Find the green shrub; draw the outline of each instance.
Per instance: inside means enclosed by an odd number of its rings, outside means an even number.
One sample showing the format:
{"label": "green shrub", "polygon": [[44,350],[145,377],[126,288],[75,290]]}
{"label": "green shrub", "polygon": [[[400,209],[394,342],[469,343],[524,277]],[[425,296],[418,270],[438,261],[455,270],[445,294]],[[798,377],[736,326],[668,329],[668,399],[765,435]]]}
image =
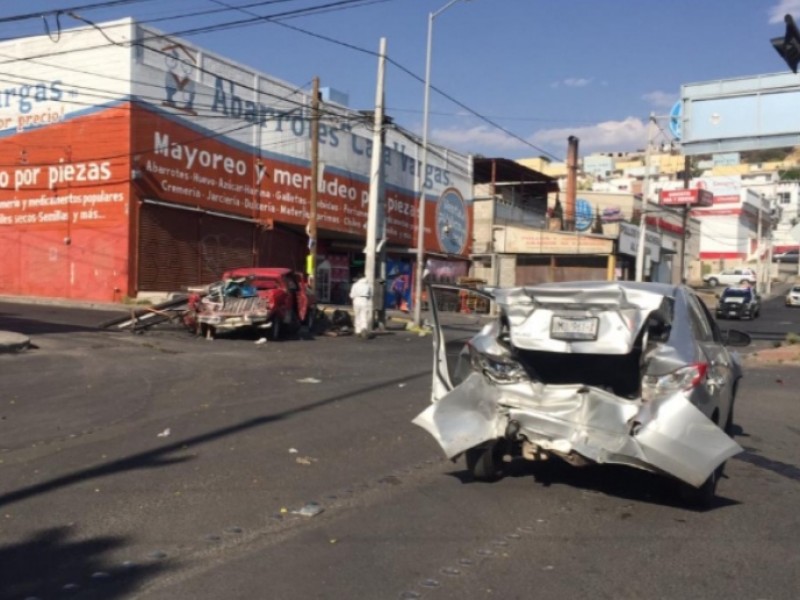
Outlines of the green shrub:
{"label": "green shrub", "polygon": [[785,342],[791,345],[797,344],[800,344],[800,335],[791,332],[786,335]]}

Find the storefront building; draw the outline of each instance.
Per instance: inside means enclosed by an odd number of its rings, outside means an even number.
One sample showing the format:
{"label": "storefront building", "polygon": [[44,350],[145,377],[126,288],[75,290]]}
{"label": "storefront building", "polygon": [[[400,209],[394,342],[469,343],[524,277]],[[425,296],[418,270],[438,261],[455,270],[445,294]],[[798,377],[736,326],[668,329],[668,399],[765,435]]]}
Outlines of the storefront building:
{"label": "storefront building", "polygon": [[[212,282],[228,267],[256,265],[281,266],[304,270],[309,248],[310,189],[317,187],[318,264],[323,301],[339,299],[363,255],[372,150],[372,121],[361,113],[330,102],[321,103],[318,182],[311,182],[311,94],[127,19],[89,28],[64,31],[56,44],[45,36],[0,43],[6,61],[0,81],[0,252],[0,293],[116,302],[148,292],[180,291],[188,286]],[[425,252],[445,260],[465,260],[472,228],[471,165],[470,157],[437,147],[429,153],[425,185]],[[419,146],[408,132],[389,127],[385,135],[382,195],[383,233],[393,270],[410,276],[417,236]]]}

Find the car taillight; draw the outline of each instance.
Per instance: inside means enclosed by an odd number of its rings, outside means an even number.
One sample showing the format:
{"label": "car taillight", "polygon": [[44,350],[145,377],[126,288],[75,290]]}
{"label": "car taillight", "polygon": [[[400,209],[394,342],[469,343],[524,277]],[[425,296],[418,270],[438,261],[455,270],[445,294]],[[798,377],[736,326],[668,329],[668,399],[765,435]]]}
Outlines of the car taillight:
{"label": "car taillight", "polygon": [[670,396],[678,392],[686,392],[690,391],[699,385],[705,380],[708,370],[708,364],[703,362],[691,364],[664,375],[645,375],[642,381],[642,400],[651,401]]}
{"label": "car taillight", "polygon": [[522,365],[517,361],[510,357],[502,356],[492,356],[481,353],[475,349],[473,345],[468,343],[471,365],[474,370],[481,373],[487,377],[493,382],[499,384],[511,384],[529,380],[527,373]]}

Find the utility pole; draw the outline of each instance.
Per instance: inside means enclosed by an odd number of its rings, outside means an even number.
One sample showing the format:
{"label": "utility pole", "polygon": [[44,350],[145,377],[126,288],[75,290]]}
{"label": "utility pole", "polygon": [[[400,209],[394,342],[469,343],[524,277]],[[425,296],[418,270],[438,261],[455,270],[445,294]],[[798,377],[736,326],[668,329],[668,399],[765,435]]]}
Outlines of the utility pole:
{"label": "utility pole", "polygon": [[[681,251],[679,263],[680,281],[681,284],[686,284],[687,280],[686,273],[686,252],[689,216],[690,209],[688,205],[684,205],[682,215],[682,230]],[[684,158],[684,168],[683,179],[684,189],[688,189],[690,185],[692,163],[691,156],[687,155]]]}
{"label": "utility pole", "polygon": [[757,258],[757,287],[756,291],[759,293],[764,293],[764,271],[762,257],[762,221],[763,217],[762,210],[763,204],[765,200],[764,194],[761,195],[758,207],[757,226],[757,242],[756,246]]}
{"label": "utility pole", "polygon": [[319,94],[319,78],[314,76],[312,86],[311,115],[311,181],[309,215],[309,219],[307,228],[309,253],[307,258],[306,271],[311,289],[315,289],[316,277],[317,233],[317,213],[319,177],[319,124],[320,119]]}
{"label": "utility pole", "polygon": [[655,121],[655,114],[651,113],[648,120],[647,137],[647,145],[645,153],[645,170],[643,182],[642,197],[642,207],[639,228],[639,237],[637,249],[636,264],[636,274],[635,281],[639,282],[643,281],[644,268],[644,264],[646,257],[645,251],[646,231],[646,221],[648,197],[649,193],[650,163],[652,140],[653,137],[652,132]]}
{"label": "utility pole", "polygon": [[384,119],[384,86],[386,51],[386,38],[380,38],[380,44],[373,131],[373,136],[369,190],[367,228],[365,252],[365,275],[370,289],[368,333],[372,332],[374,328],[376,259],[376,247],[378,211],[378,207],[380,196],[380,178],[383,154],[382,139],[382,131]]}

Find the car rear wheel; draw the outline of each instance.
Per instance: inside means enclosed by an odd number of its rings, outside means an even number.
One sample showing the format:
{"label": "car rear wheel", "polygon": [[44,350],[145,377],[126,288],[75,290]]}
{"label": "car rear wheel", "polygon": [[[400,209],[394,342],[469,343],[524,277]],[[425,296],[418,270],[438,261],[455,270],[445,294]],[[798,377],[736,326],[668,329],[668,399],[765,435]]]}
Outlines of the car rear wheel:
{"label": "car rear wheel", "polygon": [[[696,488],[684,482],[681,487],[681,494],[686,504],[693,508],[703,510],[707,510],[713,507],[716,497],[716,490],[718,482],[724,473],[725,463],[723,462],[712,472],[702,485]],[[725,431],[729,436],[728,429],[732,429],[733,421],[733,401],[732,399],[730,412],[725,427]],[[715,424],[719,425],[719,414],[715,413],[713,419]]]}
{"label": "car rear wheel", "polygon": [[702,510],[710,509],[714,504],[716,496],[716,490],[718,482],[724,470],[724,463],[716,468],[700,487],[696,488],[687,484],[683,484],[683,491],[682,495],[684,500],[689,506]]}
{"label": "car rear wheel", "polygon": [[498,480],[502,474],[502,445],[499,441],[490,444],[470,449],[466,451],[466,457],[467,469],[475,480],[489,482]]}
{"label": "car rear wheel", "polygon": [[710,278],[707,282],[709,286],[713,288],[717,286],[719,282],[718,281],[716,278]]}

